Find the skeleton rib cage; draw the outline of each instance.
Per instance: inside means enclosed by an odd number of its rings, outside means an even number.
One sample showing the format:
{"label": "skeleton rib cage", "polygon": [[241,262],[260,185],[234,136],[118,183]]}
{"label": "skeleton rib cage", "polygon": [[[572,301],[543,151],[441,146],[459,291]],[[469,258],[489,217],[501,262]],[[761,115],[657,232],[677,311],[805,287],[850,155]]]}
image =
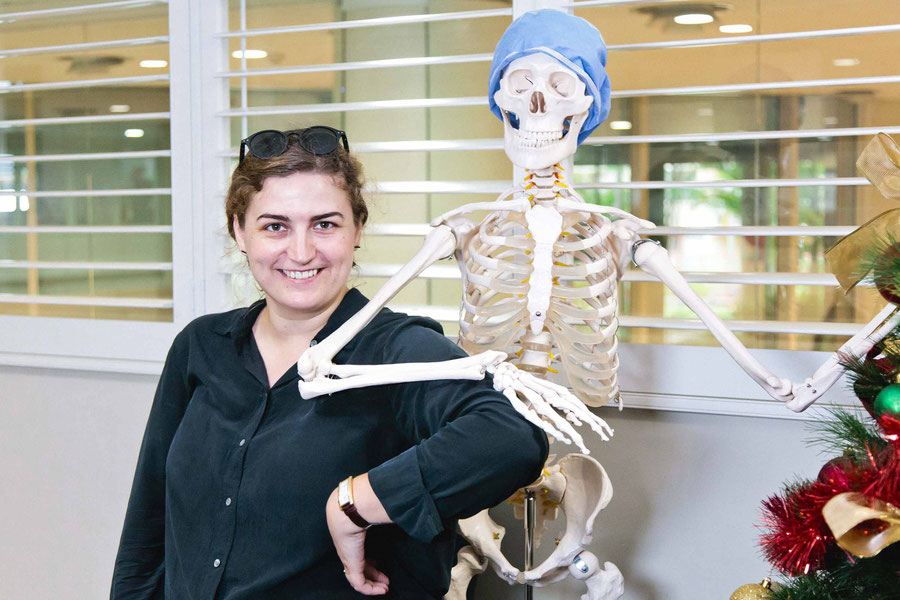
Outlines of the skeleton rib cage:
{"label": "skeleton rib cage", "polygon": [[[621,257],[626,254],[628,244],[613,234],[614,224],[605,213],[563,212],[558,235],[550,248],[541,248],[535,241],[524,213],[516,211],[492,211],[461,241],[457,255],[463,280],[460,326],[460,344],[470,355],[493,349],[505,351],[518,368],[543,378],[560,363],[577,396],[588,405],[600,406],[617,397],[617,285],[621,275]],[[555,206],[557,197],[584,204],[583,199],[563,184],[559,173],[553,171],[552,177],[528,175],[532,182],[502,195],[500,199],[527,199],[533,206]],[[535,333],[529,325],[534,320],[527,303],[541,288],[533,278],[550,277],[545,289],[546,314],[537,313],[542,329]],[[553,264],[549,271],[534,268],[540,258]]]}

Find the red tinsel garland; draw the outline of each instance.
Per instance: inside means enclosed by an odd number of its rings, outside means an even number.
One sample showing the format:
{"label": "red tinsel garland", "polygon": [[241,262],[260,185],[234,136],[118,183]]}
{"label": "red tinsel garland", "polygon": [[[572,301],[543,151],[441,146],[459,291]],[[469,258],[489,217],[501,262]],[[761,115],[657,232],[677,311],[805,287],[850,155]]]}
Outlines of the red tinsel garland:
{"label": "red tinsel garland", "polygon": [[766,559],[776,568],[786,574],[795,576],[818,570],[822,565],[829,546],[835,542],[820,510],[834,495],[848,490],[843,485],[817,481],[804,483],[782,495],[772,496],[763,502],[762,526],[770,530],[761,536],[760,542]]}
{"label": "red tinsel garland", "polygon": [[763,502],[762,526],[769,530],[761,536],[760,542],[766,559],[776,568],[787,575],[796,576],[818,570],[822,567],[827,552],[834,544],[834,539],[821,513],[822,507],[836,494],[849,491],[859,491],[869,496],[900,506],[900,419],[889,416],[878,420],[891,446],[878,453],[868,451],[868,464],[856,465],[845,459],[835,459],[823,468],[819,481],[804,483],[781,494],[773,496]]}

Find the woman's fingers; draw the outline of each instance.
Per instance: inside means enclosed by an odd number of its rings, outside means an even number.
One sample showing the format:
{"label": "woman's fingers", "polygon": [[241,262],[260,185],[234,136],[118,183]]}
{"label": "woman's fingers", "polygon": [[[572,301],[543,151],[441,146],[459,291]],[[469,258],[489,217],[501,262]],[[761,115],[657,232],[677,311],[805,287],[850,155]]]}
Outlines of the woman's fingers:
{"label": "woman's fingers", "polygon": [[383,595],[387,593],[388,589],[388,578],[368,563],[365,563],[362,571],[352,571],[352,567],[345,570],[345,575],[351,586],[357,591],[365,595]]}
{"label": "woman's fingers", "polygon": [[364,573],[367,577],[369,579],[375,582],[379,582],[388,585],[389,581],[388,577],[383,573],[377,570],[374,566],[370,561],[366,561],[364,569]]}

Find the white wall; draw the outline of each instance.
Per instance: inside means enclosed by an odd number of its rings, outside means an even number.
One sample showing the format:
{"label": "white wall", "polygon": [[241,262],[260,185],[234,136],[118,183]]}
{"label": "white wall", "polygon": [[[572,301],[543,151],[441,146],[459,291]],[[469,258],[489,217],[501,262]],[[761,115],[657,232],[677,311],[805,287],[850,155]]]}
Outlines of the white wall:
{"label": "white wall", "polygon": [[[802,442],[809,435],[799,421],[632,410],[619,413],[606,408],[600,413],[617,429],[613,442],[591,444],[592,451],[609,472],[616,493],[612,502],[600,516],[592,550],[602,560],[613,560],[626,575],[626,600],[685,600],[727,598],[738,585],[762,579],[770,571],[757,553],[755,522],[760,501],[795,474],[813,477],[824,460]],[[107,596],[112,567],[139,444],[155,384],[155,377],[0,367],[0,510],[0,599],[93,599]],[[520,589],[508,587],[491,574],[482,577],[477,595],[480,600],[524,597]],[[522,536],[508,509],[494,512],[509,527],[503,549],[521,567]],[[535,592],[535,599],[577,598],[584,590],[580,583],[571,580]],[[538,553],[540,559],[551,550],[552,530]],[[562,454],[570,449],[559,445],[552,450]]]}

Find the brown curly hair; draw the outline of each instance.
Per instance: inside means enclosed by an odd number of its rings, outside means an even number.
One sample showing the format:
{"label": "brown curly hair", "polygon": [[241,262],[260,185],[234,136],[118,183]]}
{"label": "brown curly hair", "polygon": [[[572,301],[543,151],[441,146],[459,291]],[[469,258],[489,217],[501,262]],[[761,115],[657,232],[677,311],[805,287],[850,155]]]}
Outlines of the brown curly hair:
{"label": "brown curly hair", "polygon": [[225,210],[229,235],[235,240],[234,216],[243,228],[245,215],[254,194],[260,192],[266,179],[270,177],[281,177],[303,172],[311,172],[332,175],[337,186],[347,192],[355,225],[363,228],[368,218],[368,209],[362,193],[364,178],[362,168],[358,160],[341,147],[327,155],[315,155],[302,148],[297,135],[288,135],[288,147],[282,155],[266,159],[260,159],[248,153],[240,164],[235,168],[226,197]]}

